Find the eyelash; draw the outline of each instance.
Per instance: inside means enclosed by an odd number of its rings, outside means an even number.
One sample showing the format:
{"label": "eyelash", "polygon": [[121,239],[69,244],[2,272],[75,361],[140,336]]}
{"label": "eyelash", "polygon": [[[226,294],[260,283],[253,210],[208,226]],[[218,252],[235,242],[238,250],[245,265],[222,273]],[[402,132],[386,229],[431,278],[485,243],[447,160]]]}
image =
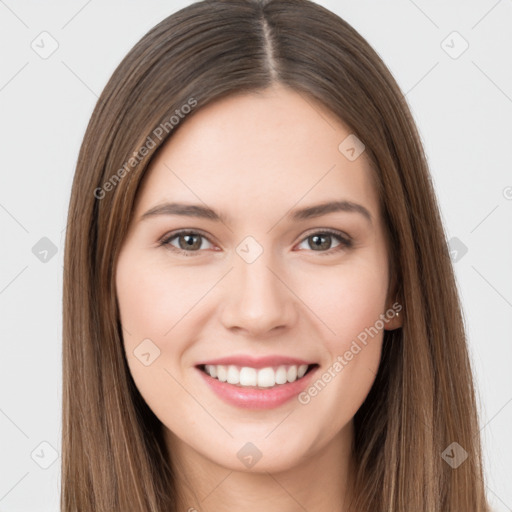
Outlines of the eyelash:
{"label": "eyelash", "polygon": [[[300,243],[315,235],[331,235],[340,243],[337,247],[324,251],[318,251],[321,256],[330,255],[339,251],[339,250],[351,248],[353,244],[353,242],[351,238],[338,231],[330,229],[324,229],[312,233],[303,238]],[[183,230],[179,231],[176,231],[165,237],[159,242],[159,246],[167,246],[172,251],[187,257],[194,256],[201,252],[201,250],[193,251],[186,251],[177,247],[170,245],[170,241],[182,235],[198,235],[213,243],[204,234],[198,231],[188,230]],[[318,252],[312,250],[310,252]]]}

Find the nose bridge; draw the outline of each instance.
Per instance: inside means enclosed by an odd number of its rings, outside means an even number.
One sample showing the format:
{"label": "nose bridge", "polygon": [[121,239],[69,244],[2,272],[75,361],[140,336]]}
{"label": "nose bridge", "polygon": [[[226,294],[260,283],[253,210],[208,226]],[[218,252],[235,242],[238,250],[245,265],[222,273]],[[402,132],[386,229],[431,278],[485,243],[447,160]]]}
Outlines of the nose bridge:
{"label": "nose bridge", "polygon": [[262,333],[278,326],[287,324],[292,321],[294,307],[293,302],[293,295],[281,281],[285,281],[284,276],[279,279],[275,274],[280,274],[273,267],[280,268],[277,264],[271,261],[270,251],[262,251],[253,261],[237,255],[233,271],[231,272],[226,305],[223,311],[223,321],[226,327],[238,327],[249,331]]}

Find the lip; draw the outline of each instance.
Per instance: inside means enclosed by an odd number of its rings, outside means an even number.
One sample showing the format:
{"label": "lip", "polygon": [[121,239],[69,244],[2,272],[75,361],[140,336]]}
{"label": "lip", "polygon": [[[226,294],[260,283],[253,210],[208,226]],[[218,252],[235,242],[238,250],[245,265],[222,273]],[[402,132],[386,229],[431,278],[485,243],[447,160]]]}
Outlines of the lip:
{"label": "lip", "polygon": [[244,409],[272,409],[280,406],[287,402],[302,392],[310,383],[320,366],[316,365],[304,376],[294,382],[275,386],[274,388],[263,389],[252,387],[242,387],[225,382],[221,382],[217,379],[210,376],[201,369],[196,367],[196,369],[209,387],[220,399],[229,404]]}
{"label": "lip", "polygon": [[257,369],[268,367],[276,367],[282,365],[312,365],[316,362],[310,362],[300,359],[292,357],[276,355],[272,356],[258,357],[260,358],[245,355],[231,356],[213,360],[203,361],[197,364],[196,367],[204,365],[232,365],[242,367],[249,367]]}

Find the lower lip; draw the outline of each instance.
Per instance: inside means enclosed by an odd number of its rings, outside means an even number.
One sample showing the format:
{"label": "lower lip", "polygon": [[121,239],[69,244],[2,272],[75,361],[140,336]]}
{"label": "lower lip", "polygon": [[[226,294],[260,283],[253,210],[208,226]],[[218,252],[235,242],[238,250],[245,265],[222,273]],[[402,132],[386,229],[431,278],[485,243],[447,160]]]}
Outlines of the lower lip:
{"label": "lower lip", "polygon": [[313,376],[319,367],[317,365],[303,377],[294,382],[275,386],[271,388],[247,388],[230,384],[226,382],[222,382],[217,379],[212,377],[199,368],[196,368],[210,388],[225,402],[240,408],[253,409],[270,409],[275,408],[287,402],[299,394],[307,387]]}

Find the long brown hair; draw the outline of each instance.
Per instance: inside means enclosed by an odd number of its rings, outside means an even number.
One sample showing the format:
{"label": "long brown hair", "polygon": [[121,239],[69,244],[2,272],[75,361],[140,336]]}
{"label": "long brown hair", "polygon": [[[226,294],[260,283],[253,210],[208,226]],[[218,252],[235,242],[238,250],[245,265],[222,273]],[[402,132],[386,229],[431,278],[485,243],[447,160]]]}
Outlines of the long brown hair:
{"label": "long brown hair", "polygon": [[[176,510],[175,478],[162,434],[162,425],[143,400],[132,380],[124,354],[114,281],[118,253],[128,228],[138,187],[152,158],[165,141],[200,108],[227,95],[262,90],[276,81],[329,108],[366,146],[365,153],[373,168],[390,243],[393,274],[405,317],[402,329],[385,332],[381,364],[373,388],[355,417],[354,457],[357,463],[357,499],[353,510],[379,512],[487,512],[475,398],[462,315],[447,245],[422,145],[407,103],[389,70],[363,37],[338,16],[309,0],[209,0],[195,3],[166,18],[141,39],[118,66],[101,95],[90,120],[79,155],[70,202],[65,251],[64,280],[62,478],[61,508],[62,512],[160,512]],[[445,451],[454,441],[468,453],[468,458],[456,468],[447,462]]]}

